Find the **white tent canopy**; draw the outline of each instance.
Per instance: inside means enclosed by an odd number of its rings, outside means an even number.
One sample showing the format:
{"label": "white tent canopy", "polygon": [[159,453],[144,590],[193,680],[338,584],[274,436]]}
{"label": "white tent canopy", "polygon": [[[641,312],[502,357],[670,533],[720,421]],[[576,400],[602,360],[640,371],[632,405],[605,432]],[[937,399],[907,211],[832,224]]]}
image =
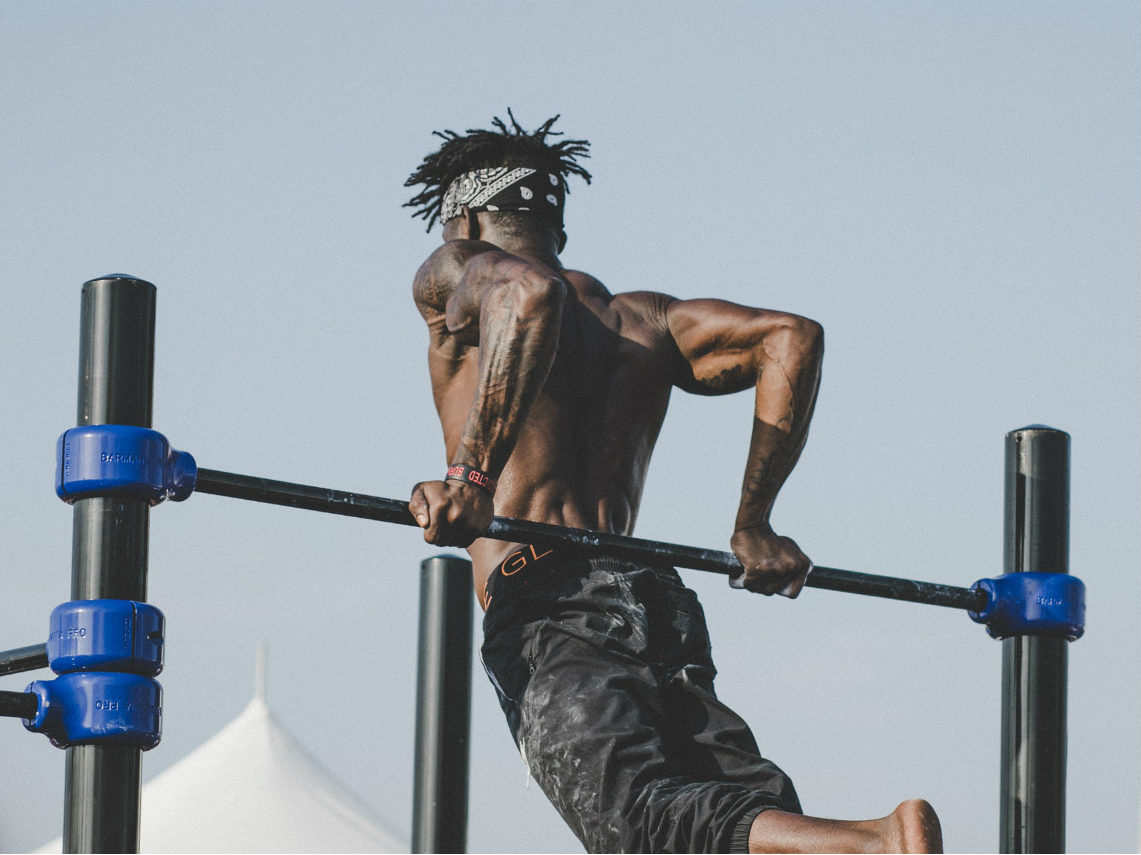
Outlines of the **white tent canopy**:
{"label": "white tent canopy", "polygon": [[[259,650],[259,670],[255,697],[240,715],[217,734],[143,787],[140,851],[150,853],[196,852],[261,853],[318,852],[407,852],[409,848],[384,826],[359,799],[337,781],[281,726],[266,704],[264,689],[264,653]],[[60,853],[62,841],[58,838],[39,851]]]}

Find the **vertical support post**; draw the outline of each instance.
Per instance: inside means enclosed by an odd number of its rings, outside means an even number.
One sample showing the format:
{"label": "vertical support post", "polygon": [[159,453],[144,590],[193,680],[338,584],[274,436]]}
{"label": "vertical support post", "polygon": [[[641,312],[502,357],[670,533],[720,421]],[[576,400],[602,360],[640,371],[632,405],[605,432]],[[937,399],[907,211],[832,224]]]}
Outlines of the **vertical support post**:
{"label": "vertical support post", "polygon": [[412,848],[413,853],[466,853],[470,741],[473,602],[471,562],[454,556],[437,556],[421,562],[421,577],[413,813]]}
{"label": "vertical support post", "polygon": [[[77,425],[122,424],[151,428],[153,385],[153,359],[156,289],[151,283],[116,274],[85,283],[82,290]],[[135,853],[139,852],[140,749],[127,746],[71,746],[66,753],[63,852],[112,852]],[[146,599],[149,508],[145,501],[96,497],[74,503],[71,599]]]}
{"label": "vertical support post", "polygon": [[[1065,800],[1067,732],[1067,641],[1061,637],[1023,636],[1003,640],[1000,841],[1000,853],[1061,853],[1065,851]],[[1069,492],[1070,436],[1062,431],[1037,425],[1010,432],[1006,437],[1005,528],[1004,572],[1069,572]]]}

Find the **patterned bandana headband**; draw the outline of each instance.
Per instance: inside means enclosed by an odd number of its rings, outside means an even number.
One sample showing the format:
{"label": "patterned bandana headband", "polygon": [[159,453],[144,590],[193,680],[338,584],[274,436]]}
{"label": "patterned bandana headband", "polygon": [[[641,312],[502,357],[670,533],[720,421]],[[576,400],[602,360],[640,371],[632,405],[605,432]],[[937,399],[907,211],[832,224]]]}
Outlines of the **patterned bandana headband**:
{"label": "patterned bandana headband", "polygon": [[461,207],[465,205],[473,211],[520,211],[531,212],[562,225],[565,196],[561,181],[556,174],[525,167],[498,167],[474,170],[461,175],[451,182],[441,203],[441,222],[445,222],[461,214]]}

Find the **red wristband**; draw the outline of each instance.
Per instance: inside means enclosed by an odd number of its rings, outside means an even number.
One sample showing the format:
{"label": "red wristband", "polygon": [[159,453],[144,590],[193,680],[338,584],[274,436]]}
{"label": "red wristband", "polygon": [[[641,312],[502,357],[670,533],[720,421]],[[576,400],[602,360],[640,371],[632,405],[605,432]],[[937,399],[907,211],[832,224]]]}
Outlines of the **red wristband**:
{"label": "red wristband", "polygon": [[494,495],[497,485],[497,481],[482,471],[460,464],[453,464],[448,467],[445,480],[456,480],[474,485],[486,491],[490,496]]}

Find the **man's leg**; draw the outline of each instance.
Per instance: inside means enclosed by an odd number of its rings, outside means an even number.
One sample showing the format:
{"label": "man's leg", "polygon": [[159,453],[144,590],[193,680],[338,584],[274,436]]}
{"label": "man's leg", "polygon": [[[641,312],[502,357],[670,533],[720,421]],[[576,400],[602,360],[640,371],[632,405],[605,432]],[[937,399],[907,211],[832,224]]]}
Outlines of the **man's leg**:
{"label": "man's leg", "polygon": [[760,755],[746,723],[714,697],[708,637],[695,595],[673,575],[622,565],[616,572],[596,565],[586,588],[560,598],[557,620],[531,623],[526,644],[529,672],[501,680],[508,694],[517,698],[516,738],[538,783],[590,851],[745,852],[753,814],[761,807],[795,812],[799,807],[793,787],[781,770]]}
{"label": "man's leg", "polygon": [[828,820],[773,810],[761,812],[754,820],[750,830],[749,851],[753,853],[916,853],[942,852],[942,839],[939,821],[932,807],[922,799],[903,802],[890,816],[875,820],[855,821]]}
{"label": "man's leg", "polygon": [[[692,624],[682,637],[695,642],[685,656],[693,664],[676,673],[664,691],[670,711],[671,731],[680,732],[679,761],[684,768],[773,794],[772,808],[760,812],[750,821],[754,811],[744,814],[733,834],[733,851],[768,852],[940,852],[942,848],[939,821],[929,803],[917,800],[902,803],[892,814],[881,819],[852,822],[802,816],[791,782],[770,762],[761,757],[747,724],[716,698],[713,688],[714,667],[709,659],[703,619],[698,606]],[[675,620],[686,608],[682,599],[671,603]]]}

